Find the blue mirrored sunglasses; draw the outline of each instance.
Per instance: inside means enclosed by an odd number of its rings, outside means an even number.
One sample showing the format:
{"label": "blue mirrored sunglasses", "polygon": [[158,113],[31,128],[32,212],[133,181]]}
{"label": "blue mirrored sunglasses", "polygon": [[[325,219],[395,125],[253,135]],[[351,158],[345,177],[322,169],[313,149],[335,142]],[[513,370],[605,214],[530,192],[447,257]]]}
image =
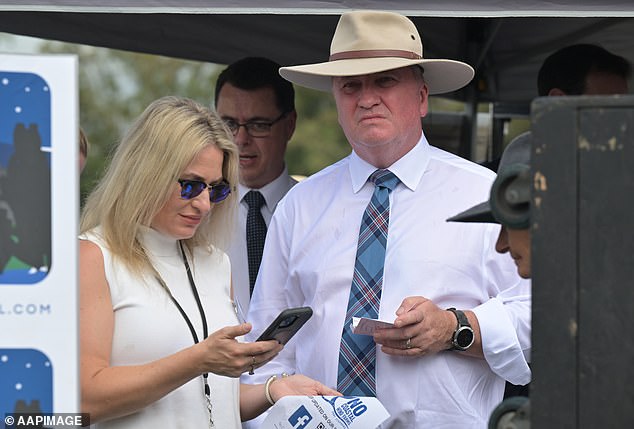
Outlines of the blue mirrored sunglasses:
{"label": "blue mirrored sunglasses", "polygon": [[197,197],[203,190],[208,189],[210,201],[213,203],[218,203],[226,199],[231,192],[231,186],[225,181],[218,183],[209,185],[203,181],[180,179],[178,181],[181,187],[181,191],[180,195],[182,199],[188,200]]}

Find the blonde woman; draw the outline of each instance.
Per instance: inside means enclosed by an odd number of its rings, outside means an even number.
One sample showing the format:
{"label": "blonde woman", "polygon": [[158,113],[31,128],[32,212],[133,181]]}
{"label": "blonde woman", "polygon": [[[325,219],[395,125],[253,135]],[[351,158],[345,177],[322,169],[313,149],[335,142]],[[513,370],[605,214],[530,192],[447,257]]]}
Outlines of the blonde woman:
{"label": "blonde woman", "polygon": [[299,375],[272,379],[261,385],[240,385],[238,377],[245,371],[253,371],[273,358],[283,347],[274,341],[245,343],[236,340],[251,330],[249,323],[239,324],[232,305],[230,267],[227,256],[217,248],[227,239],[225,233],[232,230],[236,201],[234,190],[238,180],[238,152],[222,122],[215,113],[191,100],[175,97],[164,97],[152,103],[134,123],[117,148],[106,174],[87,200],[81,220],[80,263],[81,407],[99,427],[240,428],[240,419],[247,420],[261,413],[281,396],[292,394],[338,394],[320,383]]}

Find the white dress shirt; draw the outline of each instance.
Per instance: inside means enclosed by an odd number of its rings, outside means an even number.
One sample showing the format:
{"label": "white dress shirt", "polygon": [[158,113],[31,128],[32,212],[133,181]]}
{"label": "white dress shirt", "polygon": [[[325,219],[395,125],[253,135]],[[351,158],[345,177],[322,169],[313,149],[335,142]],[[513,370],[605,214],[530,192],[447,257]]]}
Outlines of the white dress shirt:
{"label": "white dress shirt", "polygon": [[233,233],[231,242],[227,250],[231,264],[233,291],[236,304],[242,313],[241,317],[245,317],[249,309],[250,295],[248,263],[246,240],[246,222],[248,210],[248,205],[244,200],[244,196],[251,190],[257,190],[263,195],[265,202],[261,209],[264,220],[268,227],[274,212],[278,203],[284,196],[298,181],[289,176],[286,167],[281,175],[271,182],[259,189],[252,189],[240,184],[238,186],[239,207],[238,212],[238,222],[233,224],[237,227]]}
{"label": "white dress shirt", "polygon": [[[417,146],[389,168],[402,181],[390,195],[391,211],[379,319],[393,321],[403,298],[410,296],[425,296],[442,308],[473,309],[479,321],[485,359],[472,358],[451,350],[420,357],[400,357],[384,354],[377,348],[376,377],[377,396],[392,416],[381,428],[486,428],[490,413],[502,399],[505,379],[515,384],[526,384],[530,379],[529,359],[530,345],[530,283],[519,278],[511,258],[494,251],[499,225],[445,222],[447,218],[487,198],[494,174],[485,168],[429,145],[423,135]],[[353,154],[302,181],[279,203],[269,228],[261,266],[247,319],[254,325],[246,340],[253,341],[283,308],[311,305],[314,315],[272,362],[257,370],[255,376],[243,375],[242,382],[263,383],[268,376],[286,371],[304,374],[336,388],[340,342],[354,268],[360,222],[375,187],[366,180],[376,168]]]}

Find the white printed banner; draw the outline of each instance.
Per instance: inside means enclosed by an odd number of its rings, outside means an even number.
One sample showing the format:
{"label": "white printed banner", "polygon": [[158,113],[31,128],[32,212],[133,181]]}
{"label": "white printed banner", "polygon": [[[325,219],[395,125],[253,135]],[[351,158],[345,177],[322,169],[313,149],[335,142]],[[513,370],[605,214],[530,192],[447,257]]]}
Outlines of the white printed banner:
{"label": "white printed banner", "polygon": [[79,413],[77,251],[77,235],[79,190],[78,183],[78,104],[77,59],[75,55],[0,55],[0,417],[12,413]]}

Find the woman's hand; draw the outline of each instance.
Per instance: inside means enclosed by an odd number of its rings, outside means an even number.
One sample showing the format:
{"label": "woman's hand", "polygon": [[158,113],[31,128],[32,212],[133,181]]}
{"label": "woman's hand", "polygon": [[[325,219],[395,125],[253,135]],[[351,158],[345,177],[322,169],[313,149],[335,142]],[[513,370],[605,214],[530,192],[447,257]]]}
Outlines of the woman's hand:
{"label": "woman's hand", "polygon": [[270,385],[269,391],[273,400],[276,402],[282,397],[287,396],[341,396],[342,394],[335,390],[328,387],[317,381],[300,374],[275,379]]}
{"label": "woman's hand", "polygon": [[341,394],[335,390],[328,387],[317,381],[302,375],[297,375],[289,376],[283,375],[282,377],[278,377],[263,384],[252,385],[246,384],[241,384],[240,405],[240,409],[242,421],[248,421],[258,416],[272,406],[270,400],[274,402],[285,396],[341,396]]}
{"label": "woman's hand", "polygon": [[242,343],[235,339],[244,335],[252,329],[250,322],[239,325],[225,327],[211,334],[197,346],[201,355],[201,373],[210,372],[219,375],[231,377],[239,377],[242,373],[251,371],[267,363],[272,359],[282,350],[283,346],[276,341],[261,341],[250,343]]}

